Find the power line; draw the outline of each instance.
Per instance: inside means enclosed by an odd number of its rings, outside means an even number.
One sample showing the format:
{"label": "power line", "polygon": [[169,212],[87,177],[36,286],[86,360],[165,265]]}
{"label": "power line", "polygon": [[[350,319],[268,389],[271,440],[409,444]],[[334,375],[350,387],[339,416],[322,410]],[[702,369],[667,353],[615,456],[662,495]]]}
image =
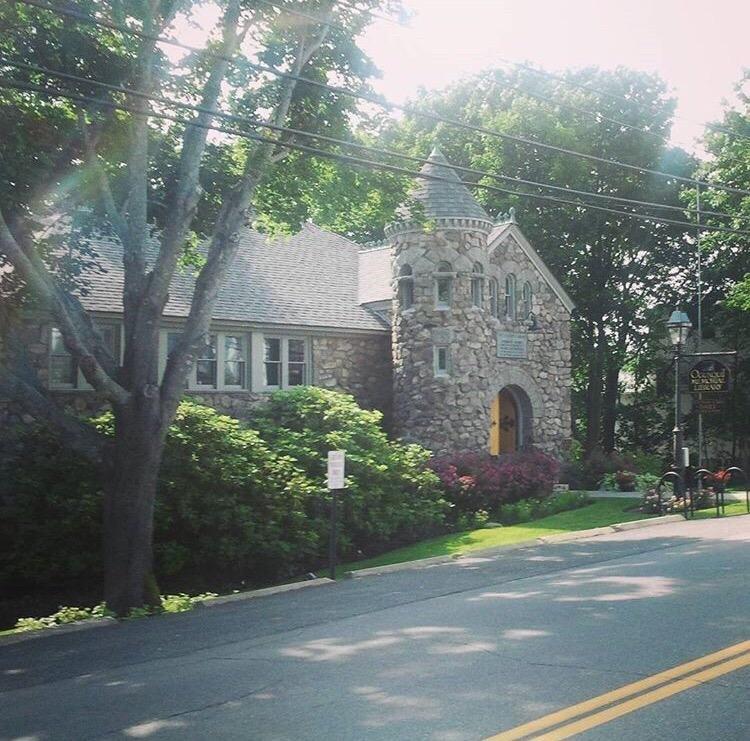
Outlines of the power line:
{"label": "power line", "polygon": [[[412,177],[455,184],[454,180],[436,175],[414,171],[398,166],[321,149],[290,141],[282,141],[244,131],[184,119],[168,114],[151,111],[148,116],[178,123],[187,126],[194,126],[284,148],[303,152],[343,162]],[[624,211],[541,194],[526,193],[481,183],[473,183],[474,187],[489,191],[563,204],[578,208],[595,210],[654,223],[682,226],[692,229],[698,228],[702,231],[729,233],[750,237],[750,231],[715,226],[703,225],[699,227],[694,223]],[[78,101],[143,115],[143,112],[133,107],[78,94],[45,88],[41,86],[16,80],[0,78],[0,86],[40,93],[49,96]]]}
{"label": "power line", "polygon": [[[0,56],[0,64],[38,73],[64,80],[97,87],[114,93],[130,95],[165,105],[206,114],[245,125],[265,128],[284,133],[315,138],[332,144],[355,148],[380,155],[397,158],[425,165],[429,160],[404,153],[379,147],[375,147],[304,130],[275,125],[252,118],[229,113],[154,95],[36,65],[5,59]],[[560,186],[549,183],[538,182],[518,177],[499,174],[459,165],[451,165],[452,169],[475,176],[576,195],[618,202],[633,206],[664,209],[681,213],[698,213],[698,209],[626,198],[612,194],[598,193]],[[701,214],[746,221],[750,221],[750,217],[737,216],[722,212],[701,210]]]}
{"label": "power line", "polygon": [[100,21],[79,11],[59,8],[37,0],[12,0],[20,3],[36,7],[62,15],[72,17],[85,23],[108,28],[149,40],[172,45],[195,53],[199,53],[225,60],[236,65],[246,65],[254,69],[286,79],[290,79],[339,94],[369,102],[388,110],[399,110],[406,113],[465,130],[519,143],[539,149],[544,149],[587,160],[623,168],[645,174],[668,178],[672,180],[743,195],[750,195],[750,190],[741,189],[686,177],[565,148],[448,118],[412,106],[393,103],[373,94],[350,90],[279,70],[264,64],[252,62],[246,58],[240,59],[197,48],[169,38],[145,33],[110,21]]}

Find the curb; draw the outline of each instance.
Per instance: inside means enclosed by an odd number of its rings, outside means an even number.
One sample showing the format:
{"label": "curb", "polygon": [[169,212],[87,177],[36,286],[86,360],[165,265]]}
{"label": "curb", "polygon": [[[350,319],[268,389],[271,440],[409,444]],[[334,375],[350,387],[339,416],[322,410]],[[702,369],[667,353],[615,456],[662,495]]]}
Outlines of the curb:
{"label": "curb", "polygon": [[345,572],[344,578],[357,578],[380,575],[404,570],[419,569],[441,564],[456,563],[477,557],[484,557],[501,554],[508,551],[544,545],[551,545],[579,540],[634,529],[649,527],[681,521],[685,521],[682,515],[669,515],[647,519],[615,524],[608,526],[547,536],[521,541],[507,545],[475,550],[462,554],[434,557],[376,567]]}
{"label": "curb", "polygon": [[106,617],[83,620],[63,625],[56,625],[41,629],[21,632],[0,637],[0,647],[43,637],[48,637],[52,635],[60,635],[92,629],[115,625],[119,622],[114,618]]}
{"label": "curb", "polygon": [[[0,636],[0,647],[29,640],[98,628],[118,625],[121,621],[111,617],[105,617],[78,621],[74,623],[51,626],[47,628],[11,634],[6,636]],[[336,583],[328,578],[323,577],[309,580],[220,596],[198,603],[194,609],[199,609],[287,592],[312,587],[322,586]],[[167,613],[158,613],[148,618],[165,617]]]}
{"label": "curb", "polygon": [[323,586],[327,584],[334,584],[335,581],[326,577],[321,577],[315,579],[270,587],[211,598],[201,603],[203,607],[209,607],[277,594],[312,587]]}
{"label": "curb", "polygon": [[651,519],[634,521],[616,524],[612,526],[612,529],[617,532],[632,530],[660,524],[667,524],[673,522],[686,521],[682,514],[672,514]]}

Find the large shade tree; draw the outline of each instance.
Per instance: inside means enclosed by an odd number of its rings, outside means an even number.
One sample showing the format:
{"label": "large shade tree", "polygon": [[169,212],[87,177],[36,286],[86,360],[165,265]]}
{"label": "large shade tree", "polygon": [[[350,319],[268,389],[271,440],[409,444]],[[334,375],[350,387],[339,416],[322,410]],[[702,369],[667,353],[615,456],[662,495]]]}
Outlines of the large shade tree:
{"label": "large shade tree", "polygon": [[[14,321],[6,315],[0,391],[21,401],[33,415],[63,431],[66,443],[85,454],[100,471],[104,494],[104,597],[118,614],[159,599],[152,572],[152,532],[156,483],[167,430],[173,419],[199,344],[207,333],[217,292],[235,257],[240,229],[253,222],[259,193],[285,165],[287,134],[249,124],[238,127],[266,141],[238,139],[210,132],[224,122],[215,113],[220,110],[276,126],[343,132],[354,101],[297,80],[303,77],[358,87],[374,70],[355,42],[378,0],[358,0],[342,4],[319,0],[303,3],[224,0],[202,7],[214,9],[216,22],[205,52],[181,54],[156,39],[188,21],[202,3],[185,0],[118,0],[107,5],[83,0],[73,10],[137,31],[134,35],[19,3],[6,3],[0,11],[0,63],[5,81],[0,96],[4,142],[0,180],[0,263],[5,306],[27,302],[49,313],[88,384],[114,411],[114,436],[106,439],[70,415],[50,397],[24,361],[23,347],[14,340]],[[69,228],[49,229],[49,220],[84,204],[100,229],[103,223],[122,244],[124,273],[123,304],[124,344],[122,358],[114,357],[78,298],[85,285],[80,267],[88,258],[85,235],[75,245]],[[163,377],[158,376],[159,325],[175,270],[187,256],[198,266],[194,294],[182,334],[169,353]],[[162,97],[197,106],[197,111],[168,105]],[[39,87],[63,89],[68,96],[42,94]],[[39,70],[39,66],[77,77],[64,78]],[[232,61],[248,53],[257,65]],[[61,258],[59,234],[65,236],[65,259]],[[283,70],[287,75],[268,74],[268,67]],[[306,167],[297,157],[290,167]],[[105,89],[86,79],[111,84]]]}

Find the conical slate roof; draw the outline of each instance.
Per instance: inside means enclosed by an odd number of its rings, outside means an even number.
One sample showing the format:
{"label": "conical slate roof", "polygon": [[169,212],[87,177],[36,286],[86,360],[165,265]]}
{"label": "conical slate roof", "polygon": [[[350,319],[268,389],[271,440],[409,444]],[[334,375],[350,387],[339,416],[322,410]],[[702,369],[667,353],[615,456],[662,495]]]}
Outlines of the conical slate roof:
{"label": "conical slate roof", "polygon": [[[423,216],[430,220],[464,218],[477,219],[491,222],[491,219],[456,173],[440,150],[436,146],[430,154],[427,162],[422,166],[420,173],[441,178],[441,180],[425,179],[418,179],[417,184],[411,193],[411,199],[422,204]],[[407,219],[412,216],[406,204],[399,211],[399,217]]]}

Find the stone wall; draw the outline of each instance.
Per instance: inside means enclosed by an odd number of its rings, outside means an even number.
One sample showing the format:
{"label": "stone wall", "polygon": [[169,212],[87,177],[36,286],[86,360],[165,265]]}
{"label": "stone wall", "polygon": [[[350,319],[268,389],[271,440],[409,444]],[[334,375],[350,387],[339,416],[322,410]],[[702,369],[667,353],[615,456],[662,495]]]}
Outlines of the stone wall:
{"label": "stone wall", "polygon": [[[351,393],[362,407],[383,410],[386,424],[389,424],[392,401],[390,342],[390,335],[328,335],[312,336],[312,384]],[[29,359],[42,384],[46,385],[48,378],[48,364],[50,325],[46,318],[30,314],[20,328]],[[253,408],[265,400],[266,394],[247,391],[236,392],[216,391],[191,392],[185,396],[240,419],[246,419]],[[77,415],[90,416],[105,409],[106,405],[92,391],[77,390],[56,390],[51,392],[54,398]],[[18,423],[31,423],[34,419],[18,403],[0,396],[0,426]]]}
{"label": "stone wall", "polygon": [[[550,453],[560,454],[570,438],[570,331],[568,312],[512,237],[490,255],[485,232],[475,229],[438,229],[427,234],[415,230],[394,234],[394,277],[406,263],[412,268],[414,279],[414,306],[402,312],[394,299],[393,347],[394,361],[394,427],[397,434],[430,447],[437,454],[488,449],[491,403],[502,388],[510,385],[520,388],[530,401],[531,413],[529,442]],[[514,272],[518,281],[519,301],[522,283],[528,279],[533,289],[533,310],[537,318],[538,330],[527,334],[528,360],[507,360],[496,358],[496,331],[526,332],[525,323],[490,316],[488,278],[497,277],[500,287],[499,301],[502,305],[506,273]],[[435,273],[441,260],[450,263],[454,273],[451,308],[446,311],[435,307]],[[483,308],[471,304],[471,276],[475,262],[482,263],[485,275]],[[434,346],[449,346],[451,367],[447,377],[436,376],[434,369]]]}

